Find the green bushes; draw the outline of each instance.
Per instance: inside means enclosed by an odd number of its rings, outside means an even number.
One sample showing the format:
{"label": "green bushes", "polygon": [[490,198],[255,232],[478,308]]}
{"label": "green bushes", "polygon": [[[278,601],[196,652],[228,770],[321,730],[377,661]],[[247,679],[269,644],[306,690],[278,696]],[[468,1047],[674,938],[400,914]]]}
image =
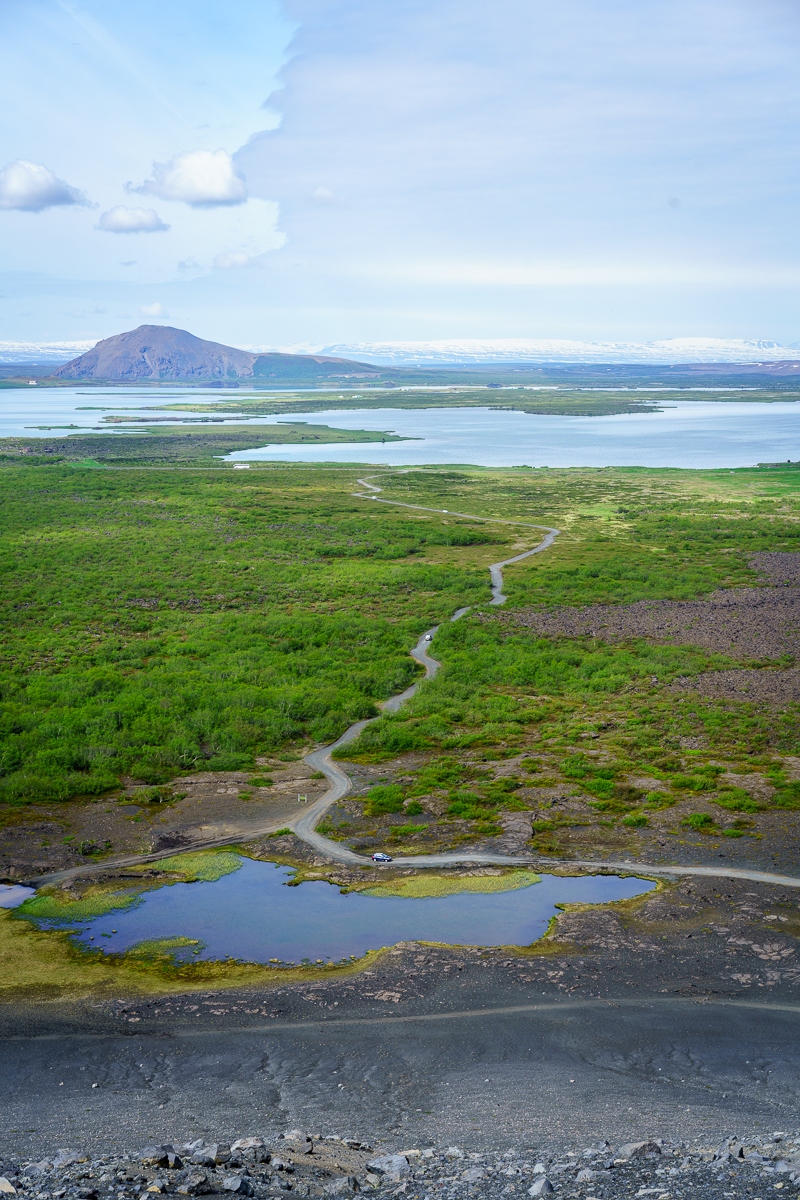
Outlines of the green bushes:
{"label": "green bushes", "polygon": [[425,824],[416,825],[408,823],[401,826],[394,826],[390,831],[389,835],[392,840],[399,840],[423,832],[428,828]]}
{"label": "green bushes", "polygon": [[720,791],[712,802],[728,810],[752,813],[761,811],[763,806],[758,803],[745,791],[739,788],[727,788]]}
{"label": "green bushes", "polygon": [[778,788],[771,801],[771,806],[776,808],[793,810],[800,809],[800,780],[796,780],[789,782],[780,782]]}
{"label": "green bushes", "polygon": [[377,714],[376,702],[408,687],[418,670],[406,652],[424,626],[488,594],[485,571],[413,561],[413,547],[489,543],[499,536],[486,526],[452,528],[433,517],[423,525],[382,506],[374,513],[339,492],[339,477],[312,494],[298,491],[290,470],[254,487],[236,478],[137,471],[77,474],[57,467],[45,472],[22,468],[0,475],[4,538],[0,566],[5,575],[0,597],[6,645],[0,680],[0,801],[60,800],[106,792],[126,773],[156,787],[192,769],[252,770],[255,755],[307,737],[333,741],[351,722]]}
{"label": "green bushes", "polygon": [[692,813],[680,823],[683,825],[702,832],[712,832],[714,825],[714,821],[712,816],[707,813]]}
{"label": "green bushes", "polygon": [[401,812],[403,808],[403,789],[398,785],[376,785],[370,789],[365,810],[366,814],[372,816]]}

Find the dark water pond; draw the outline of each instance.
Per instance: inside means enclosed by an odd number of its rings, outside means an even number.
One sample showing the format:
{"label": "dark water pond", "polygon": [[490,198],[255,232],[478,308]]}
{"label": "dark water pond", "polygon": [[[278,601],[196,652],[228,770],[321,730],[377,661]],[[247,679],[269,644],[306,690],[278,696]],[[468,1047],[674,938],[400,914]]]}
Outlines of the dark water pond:
{"label": "dark water pond", "polygon": [[543,934],[558,902],[606,902],[640,895],[656,886],[651,881],[610,876],[559,877],[545,874],[540,883],[502,893],[467,894],[423,899],[342,894],[326,882],[306,882],[297,887],[284,886],[293,873],[285,867],[243,858],[241,868],[217,881],[170,885],[145,894],[136,908],[111,913],[84,924],[77,938],[83,944],[119,953],[144,940],[183,937],[201,940],[201,952],[190,957],[217,960],[227,957],[259,962],[276,959],[286,962],[338,960],[407,939],[474,945],[530,944]]}

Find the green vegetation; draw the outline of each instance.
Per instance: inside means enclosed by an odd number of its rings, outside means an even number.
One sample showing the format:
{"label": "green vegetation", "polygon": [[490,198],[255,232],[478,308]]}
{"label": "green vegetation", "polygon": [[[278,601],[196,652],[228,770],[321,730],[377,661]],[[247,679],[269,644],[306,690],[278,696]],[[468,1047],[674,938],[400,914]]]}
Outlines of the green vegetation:
{"label": "green vegetation", "polygon": [[149,966],[168,968],[188,963],[206,947],[202,940],[179,936],[173,936],[156,939],[144,940],[131,946],[125,953],[126,958],[135,962],[138,961]]}
{"label": "green vegetation", "polygon": [[184,882],[207,881],[212,882],[238,870],[242,864],[241,858],[237,853],[228,851],[201,851],[185,853],[171,857],[157,860],[148,865],[150,870],[182,874]]}
{"label": "green vegetation", "polygon": [[78,897],[69,897],[62,891],[41,891],[13,910],[13,918],[31,921],[36,924],[57,925],[81,922],[94,919],[112,911],[133,908],[141,902],[141,889],[120,891],[110,891],[97,887]]}
{"label": "green vegetation", "polygon": [[485,575],[470,565],[428,561],[428,546],[449,554],[466,544],[481,546],[506,537],[483,527],[450,526],[436,519],[423,523],[382,506],[374,513],[323,472],[312,487],[288,468],[259,486],[243,472],[207,478],[170,473],[95,473],[76,483],[74,473],[57,468],[0,472],[5,534],[2,560],[5,654],[0,673],[0,798],[9,802],[47,801],[104,793],[125,773],[155,786],[191,769],[252,769],[255,755],[310,737],[323,741],[337,737],[352,721],[375,714],[375,703],[408,686],[418,669],[406,652],[425,625],[486,594]]}
{"label": "green vegetation", "polygon": [[[573,639],[557,641],[521,631],[510,636],[502,625],[468,618],[442,627],[437,635],[436,650],[446,667],[399,712],[383,715],[363,731],[358,740],[339,752],[344,757],[367,756],[374,761],[408,751],[473,747],[522,740],[529,726],[551,721],[565,711],[564,699],[593,702],[630,693],[656,675],[664,682],[734,665],[734,660],[695,648],[658,645],[641,640],[619,645]],[[597,766],[580,754],[564,760],[561,770],[565,776],[576,780],[601,799],[612,794],[615,768],[606,764]],[[688,780],[692,787],[707,787],[705,774]]]}
{"label": "green vegetation", "polygon": [[519,889],[541,882],[541,877],[533,872],[521,870],[495,875],[463,876],[438,875],[429,873],[366,889],[363,894],[382,897],[429,898],[469,893],[493,893]]}
{"label": "green vegetation", "polygon": [[764,807],[754,800],[747,792],[740,788],[726,788],[720,790],[718,794],[714,799],[714,803],[728,810],[752,813],[760,811]]}
{"label": "green vegetation", "polygon": [[[12,453],[0,455],[0,462],[5,467],[50,466],[57,463],[92,469],[143,464],[220,467],[219,459],[229,453],[271,445],[300,445],[332,443],[379,443],[409,440],[395,434],[357,430],[341,430],[299,422],[259,426],[226,425],[217,429],[206,426],[164,425],[150,422],[146,427],[112,433],[83,431],[55,438],[6,438],[1,444]],[[122,418],[110,418],[109,425],[118,425]]]}
{"label": "green vegetation", "polygon": [[[538,534],[514,521],[542,521],[565,531],[551,550],[505,571],[510,604],[581,604],[701,596],[721,586],[753,585],[752,550],[795,548],[800,527],[799,472],[559,471],[418,470],[381,477],[385,498],[476,514],[474,519],[369,504],[350,495],[358,471],[273,465],[248,472],[98,471],[80,475],[62,463],[42,468],[0,463],[5,658],[0,666],[0,799],[12,805],[103,794],[127,774],[159,790],[174,776],[195,770],[255,770],[255,757],[267,753],[294,762],[309,740],[329,741],[418,676],[407,650],[425,626],[442,621],[435,649],[445,668],[399,713],[380,716],[345,753],[377,761],[411,751],[436,758],[399,796],[372,789],[370,813],[395,813],[433,788],[477,798],[449,797],[450,817],[484,822],[516,803],[512,792],[488,787],[464,754],[490,762],[529,748],[531,740],[565,748],[556,763],[527,755],[520,769],[537,788],[563,780],[607,813],[662,807],[687,794],[716,791],[719,770],[706,760],[717,754],[795,751],[799,743],[797,705],[769,713],[755,704],[664,695],[663,686],[740,663],[729,655],[636,639],[608,644],[601,638],[547,639],[480,612],[488,597],[486,563],[530,546]],[[580,730],[600,738],[602,762],[570,748]],[[700,737],[709,751],[696,760],[674,751],[685,738]],[[637,789],[625,781],[634,769],[665,784],[661,791]],[[797,807],[791,785],[777,781],[776,806]],[[472,604],[474,613],[454,625],[445,620],[456,607]],[[719,796],[722,807],[748,804],[729,790]],[[269,786],[269,776],[254,774],[248,787]]]}
{"label": "green vegetation", "polygon": [[[13,911],[13,917],[38,924],[55,925],[72,924],[90,920],[115,910],[132,908],[140,904],[143,891],[164,885],[160,880],[149,884],[133,884],[124,890],[101,885],[91,886],[82,894],[72,896],[63,890],[54,888],[41,890]],[[239,869],[242,861],[238,854],[226,851],[209,851],[184,854],[158,860],[149,865],[150,871],[179,876],[181,882],[215,881]]]}
{"label": "green vegetation", "polygon": [[714,825],[714,819],[709,813],[691,813],[682,823],[685,826],[704,832],[711,832]]}

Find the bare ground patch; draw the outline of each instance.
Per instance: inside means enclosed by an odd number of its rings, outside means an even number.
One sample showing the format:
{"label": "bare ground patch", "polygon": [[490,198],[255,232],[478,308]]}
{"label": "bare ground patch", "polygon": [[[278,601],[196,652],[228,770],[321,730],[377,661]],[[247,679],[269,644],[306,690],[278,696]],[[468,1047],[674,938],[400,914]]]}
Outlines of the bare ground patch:
{"label": "bare ground patch", "polygon": [[779,587],[716,592],[706,601],[640,601],[627,606],[605,605],[547,610],[524,608],[505,614],[484,615],[483,620],[499,621],[508,626],[526,628],[544,637],[593,637],[608,642],[637,637],[678,644],[687,644],[747,659],[772,659],[796,654],[800,640],[800,587]]}
{"label": "bare ground patch", "polygon": [[690,690],[705,697],[750,702],[776,707],[800,703],[800,667],[781,670],[736,669],[705,673],[695,678],[678,680],[674,686],[664,690],[675,692]]}

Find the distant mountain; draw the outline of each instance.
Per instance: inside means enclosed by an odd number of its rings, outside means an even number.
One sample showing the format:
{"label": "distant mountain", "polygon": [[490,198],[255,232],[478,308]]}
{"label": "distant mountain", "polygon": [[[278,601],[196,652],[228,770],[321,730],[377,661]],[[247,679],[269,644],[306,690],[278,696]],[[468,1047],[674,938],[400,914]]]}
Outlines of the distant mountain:
{"label": "distant mountain", "polygon": [[675,338],[644,343],[624,342],[590,342],[561,339],[458,339],[417,342],[413,341],[366,342],[326,346],[321,353],[363,357],[379,365],[431,367],[461,365],[526,363],[659,364],[665,365],[710,362],[727,363],[766,362],[792,359],[797,347],[780,345],[770,340],[699,338]]}
{"label": "distant mountain", "polygon": [[260,354],[201,339],[185,331],[165,326],[144,325],[136,329],[98,342],[93,348],[52,372],[54,379],[93,379],[122,382],[146,380],[211,381],[257,378],[279,382],[323,379],[380,378],[381,370],[368,364],[320,355],[295,355],[273,352]]}

